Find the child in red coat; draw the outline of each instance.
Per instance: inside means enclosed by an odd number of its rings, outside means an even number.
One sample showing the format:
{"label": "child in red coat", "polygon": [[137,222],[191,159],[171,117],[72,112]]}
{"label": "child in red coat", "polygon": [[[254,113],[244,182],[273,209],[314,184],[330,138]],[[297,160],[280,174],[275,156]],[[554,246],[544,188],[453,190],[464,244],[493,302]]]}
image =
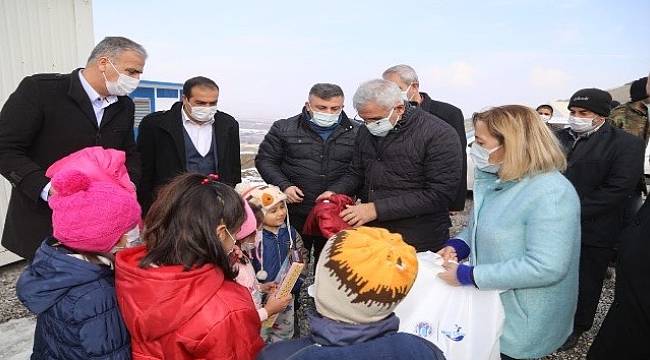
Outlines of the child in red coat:
{"label": "child in red coat", "polygon": [[145,246],[124,250],[118,255],[116,265],[116,279],[117,297],[124,320],[132,336],[132,359],[253,359],[264,345],[260,335],[260,320],[249,292],[234,281],[236,274],[229,264],[228,255],[233,250],[235,241],[232,235],[237,233],[245,217],[243,200],[234,190],[210,177],[194,174],[183,174],[162,189],[147,215],[142,236]]}

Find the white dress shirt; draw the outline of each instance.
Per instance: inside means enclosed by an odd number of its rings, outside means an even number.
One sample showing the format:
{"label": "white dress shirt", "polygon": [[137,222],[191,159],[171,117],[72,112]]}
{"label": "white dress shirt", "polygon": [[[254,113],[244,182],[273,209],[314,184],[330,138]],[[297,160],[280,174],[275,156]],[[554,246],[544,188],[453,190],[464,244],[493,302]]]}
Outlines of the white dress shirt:
{"label": "white dress shirt", "polygon": [[80,70],[78,74],[82,86],[87,94],[93,107],[94,113],[99,127],[104,113],[104,109],[109,106],[118,101],[117,96],[111,95],[104,97],[98,94],[95,90],[85,78],[82,73]]}
{"label": "white dress shirt", "polygon": [[184,107],[181,109],[183,125],[196,149],[201,156],[205,157],[209,151],[213,140],[213,128],[214,118],[210,121],[200,124],[198,124],[192,121],[187,114]]}

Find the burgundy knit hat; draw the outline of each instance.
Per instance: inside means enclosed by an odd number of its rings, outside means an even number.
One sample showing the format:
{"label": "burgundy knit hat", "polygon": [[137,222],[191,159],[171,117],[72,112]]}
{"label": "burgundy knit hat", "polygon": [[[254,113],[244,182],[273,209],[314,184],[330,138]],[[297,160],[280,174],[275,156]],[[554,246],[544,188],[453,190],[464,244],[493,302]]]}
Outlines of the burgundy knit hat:
{"label": "burgundy knit hat", "polygon": [[52,180],[52,186],[55,192],[50,198],[48,202],[52,210],[53,236],[64,245],[75,250],[99,253],[110,251],[124,234],[136,226],[140,220],[141,209],[132,192],[113,182],[99,181],[92,181],[88,175],[76,170],[64,170],[55,174]]}

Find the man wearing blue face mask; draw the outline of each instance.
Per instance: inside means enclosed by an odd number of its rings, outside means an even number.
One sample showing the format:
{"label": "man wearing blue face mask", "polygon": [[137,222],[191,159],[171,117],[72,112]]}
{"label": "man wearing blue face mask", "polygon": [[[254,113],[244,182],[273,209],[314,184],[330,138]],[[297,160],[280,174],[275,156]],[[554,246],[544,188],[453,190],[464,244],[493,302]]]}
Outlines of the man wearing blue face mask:
{"label": "man wearing blue face mask", "polygon": [[579,196],[581,204],[581,235],[582,241],[580,258],[578,303],[574,323],[574,331],[561,349],[566,350],[575,346],[581,334],[591,328],[598,304],[607,267],[615,255],[617,245],[616,240],[623,226],[623,214],[627,200],[635,191],[643,170],[644,143],[641,139],[611,125],[607,119],[610,113],[611,95],[605,91],[598,89],[583,89],[578,91],[571,97],[568,107],[570,111],[569,123],[570,128],[561,130],[557,135],[565,150],[568,164],[565,175],[574,186]]}
{"label": "man wearing blue face mask", "polygon": [[[279,187],[287,196],[289,215],[292,225],[301,232],[307,216],[313,207],[317,196],[327,189],[335,181],[345,174],[352,158],[354,142],[359,126],[351,121],[344,112],[344,93],[338,85],[325,83],[317,83],[311,88],[301,113],[290,118],[276,121],[271,128],[260,145],[255,164],[265,182]],[[303,241],[308,251],[313,247],[316,262],[327,239],[321,237],[302,234]]]}
{"label": "man wearing blue face mask", "polygon": [[49,178],[45,176],[46,169],[57,160],[86,147],[97,146],[122,150],[126,153],[126,164],[132,183],[138,184],[141,176],[140,158],[137,152],[133,134],[134,116],[134,103],[127,95],[137,87],[148,55],[144,48],[132,40],[122,37],[106,37],[93,49],[84,68],[77,69],[69,74],[37,74],[24,78],[4,105],[0,114],[0,172],[13,186],[2,238],[2,246],[25,258],[32,258],[38,246],[51,231],[51,211],[46,202],[53,193]]}
{"label": "man wearing blue face mask", "polygon": [[365,124],[360,130],[356,141],[353,160],[349,171],[318,197],[327,198],[334,193],[342,193],[359,196],[363,203],[346,208],[340,215],[348,224],[355,227],[365,225],[384,228],[402,235],[407,243],[415,247],[417,251],[438,251],[449,237],[450,218],[448,208],[455,197],[462,175],[462,156],[458,137],[453,128],[441,119],[416,107],[412,106],[402,99],[400,87],[388,80],[377,79],[362,84],[355,94],[353,101],[355,107]]}
{"label": "man wearing blue face mask", "polygon": [[138,191],[139,200],[145,215],[154,200],[154,195],[158,189],[180,173],[193,172],[205,175],[217,174],[219,181],[233,187],[241,181],[241,166],[238,122],[230,115],[218,110],[219,86],[212,80],[201,75],[187,80],[184,84],[182,101],[176,103],[167,111],[156,112],[143,118],[139,128],[138,147],[142,157],[142,183]]}

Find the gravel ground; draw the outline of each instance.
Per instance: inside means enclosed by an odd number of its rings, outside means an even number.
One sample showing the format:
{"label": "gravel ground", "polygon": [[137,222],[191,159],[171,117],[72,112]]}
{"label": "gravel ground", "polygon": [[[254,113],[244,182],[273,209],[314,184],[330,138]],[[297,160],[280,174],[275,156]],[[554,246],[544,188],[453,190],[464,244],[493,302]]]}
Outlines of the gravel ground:
{"label": "gravel ground", "polygon": [[9,320],[30,316],[30,312],[19,301],[16,296],[15,285],[18,278],[25,266],[25,262],[23,261],[0,268],[0,323],[3,323]]}
{"label": "gravel ground", "polygon": [[[25,266],[25,262],[21,262],[0,268],[0,324],[13,319],[17,319],[32,316],[29,312],[19,301],[16,297],[15,290],[15,284],[18,277]],[[601,299],[598,309],[594,327],[583,335],[578,344],[573,350],[561,353],[556,353],[544,358],[544,360],[573,360],[584,359],[588,350],[613,299],[614,293],[614,278],[605,282]],[[314,311],[315,307],[313,299],[307,295],[307,286],[313,283],[313,276],[310,276],[306,281],[301,293],[299,297],[300,307],[297,312],[298,324],[300,335],[307,335],[309,331],[309,327],[306,318],[306,313],[310,311]],[[467,211],[460,213],[456,213],[452,218],[452,222],[451,235],[456,234],[466,223],[467,215]],[[468,200],[467,209],[471,207],[471,200]],[[313,261],[310,265],[313,274]]]}

